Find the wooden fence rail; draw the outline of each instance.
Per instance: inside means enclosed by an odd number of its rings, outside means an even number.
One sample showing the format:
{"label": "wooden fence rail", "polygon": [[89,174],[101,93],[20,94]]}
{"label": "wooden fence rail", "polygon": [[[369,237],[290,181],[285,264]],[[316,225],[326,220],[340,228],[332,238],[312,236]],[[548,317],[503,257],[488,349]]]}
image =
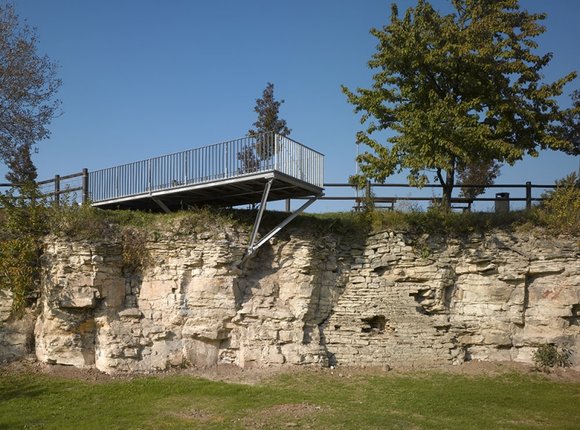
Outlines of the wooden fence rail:
{"label": "wooden fence rail", "polygon": [[[375,183],[367,182],[365,187],[357,190],[352,184],[346,183],[325,183],[324,187],[326,191],[332,188],[354,188],[357,192],[356,196],[325,196],[319,199],[324,200],[351,201],[354,203],[354,209],[357,210],[369,202],[376,204],[387,204],[389,209],[393,209],[396,202],[401,201],[429,202],[433,203],[441,200],[441,198],[431,197],[410,197],[388,196],[375,196],[373,189],[378,188],[409,188],[418,189],[418,187],[410,185],[406,183]],[[525,197],[512,197],[507,193],[498,193],[495,197],[483,197],[465,198],[459,197],[451,199],[451,204],[459,204],[458,208],[470,210],[473,202],[504,202],[509,204],[509,202],[525,202],[526,209],[531,209],[533,202],[543,201],[543,197],[533,197],[533,189],[554,189],[557,185],[533,184],[529,181],[524,184],[495,184],[491,185],[471,184],[457,184],[454,188],[483,188],[490,189],[495,188],[508,189],[512,188],[525,190]],[[422,188],[442,188],[442,184],[427,184]],[[363,196],[357,194],[361,192]]]}
{"label": "wooden fence rail", "polygon": [[[320,200],[351,201],[355,210],[360,209],[370,202],[393,210],[395,202],[427,202],[434,203],[442,199],[434,197],[386,196],[375,196],[374,190],[381,188],[419,188],[405,183],[375,183],[367,182],[366,187],[357,190],[351,183],[324,183],[325,190],[340,188],[354,189],[358,194],[354,196],[324,196],[319,198]],[[525,190],[524,197],[512,197],[507,193],[497,193],[496,197],[452,198],[452,205],[462,205],[455,207],[470,210],[473,202],[507,202],[509,207],[509,202],[525,202],[526,209],[531,209],[533,202],[543,201],[543,197],[533,197],[533,189],[554,189],[557,185],[533,184],[529,181],[524,184],[496,184],[484,186],[480,184],[457,184],[455,188],[479,188],[483,187],[487,189],[520,189]],[[90,202],[92,197],[89,191],[89,171],[85,168],[80,172],[62,176],[56,175],[52,179],[36,182],[41,187],[53,184],[52,189],[42,195],[53,197],[56,204],[60,204],[61,196],[67,194],[80,191],[82,204]],[[64,182],[80,178],[80,185],[72,187],[68,186],[63,187]],[[441,188],[442,184],[427,184],[422,188]],[[14,187],[16,184],[0,183],[0,187]]]}
{"label": "wooden fence rail", "polygon": [[[55,204],[60,204],[61,196],[81,191],[81,202],[84,204],[90,202],[88,178],[89,179],[88,169],[84,168],[81,172],[60,176],[62,175],[55,175],[55,177],[51,179],[35,182],[38,187],[43,188],[48,185],[53,184],[52,191],[42,192],[42,195],[48,197],[53,197]],[[71,187],[71,186],[62,187],[66,182],[80,178],[80,185]],[[9,188],[18,187],[20,184],[0,183],[0,188]]]}

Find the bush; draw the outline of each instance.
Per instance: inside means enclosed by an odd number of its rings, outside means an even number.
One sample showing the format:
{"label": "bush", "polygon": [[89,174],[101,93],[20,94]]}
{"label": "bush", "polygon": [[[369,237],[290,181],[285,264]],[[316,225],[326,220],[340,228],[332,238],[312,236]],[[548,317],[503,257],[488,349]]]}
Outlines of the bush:
{"label": "bush", "polygon": [[15,315],[21,314],[30,299],[34,297],[40,283],[40,261],[42,238],[47,229],[46,214],[46,203],[39,195],[37,188],[33,184],[16,190],[12,190],[0,195],[0,288],[12,291],[12,310]]}
{"label": "bush", "polygon": [[563,347],[559,348],[552,344],[544,344],[539,346],[533,355],[533,360],[537,368],[545,372],[548,372],[550,368],[559,367],[571,367],[571,360],[572,350]]}
{"label": "bush", "polygon": [[574,172],[563,179],[556,182],[557,187],[553,192],[546,194],[546,199],[537,211],[537,215],[540,222],[554,233],[559,234],[578,234],[580,230],[580,180]]}
{"label": "bush", "polygon": [[88,240],[111,236],[113,230],[113,225],[107,218],[106,212],[86,205],[79,206],[77,205],[61,205],[58,207],[53,207],[48,211],[49,225],[50,223],[49,232],[58,236],[83,240]]}

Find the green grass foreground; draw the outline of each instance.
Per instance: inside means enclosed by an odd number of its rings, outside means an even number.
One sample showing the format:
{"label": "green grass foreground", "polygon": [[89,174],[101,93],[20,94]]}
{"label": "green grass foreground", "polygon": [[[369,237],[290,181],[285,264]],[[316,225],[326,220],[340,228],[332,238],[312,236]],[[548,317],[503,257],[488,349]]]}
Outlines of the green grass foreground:
{"label": "green grass foreground", "polygon": [[0,374],[0,429],[256,429],[310,428],[319,429],[577,429],[580,418],[580,384],[556,382],[537,376],[510,374],[492,377],[477,377],[443,374],[338,376],[329,372],[318,372],[279,376],[256,386],[210,381],[187,376],[156,377],[116,380],[96,383],[45,375]]}

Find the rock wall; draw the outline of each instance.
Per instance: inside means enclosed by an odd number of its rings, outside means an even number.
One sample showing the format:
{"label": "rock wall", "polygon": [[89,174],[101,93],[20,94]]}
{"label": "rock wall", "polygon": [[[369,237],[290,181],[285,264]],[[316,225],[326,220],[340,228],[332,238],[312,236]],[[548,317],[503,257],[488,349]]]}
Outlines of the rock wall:
{"label": "rock wall", "polygon": [[28,309],[24,314],[17,317],[12,316],[12,295],[9,291],[0,290],[0,362],[10,361],[21,358],[30,354],[34,348],[34,329],[36,317],[36,313],[34,309]]}
{"label": "rock wall", "polygon": [[[149,260],[142,270],[127,270],[122,244],[114,241],[74,242],[53,237],[48,240],[43,259],[42,294],[36,315],[34,351],[41,362],[95,367],[106,372],[163,370],[172,367],[229,363],[245,367],[285,364],[374,365],[429,367],[472,360],[511,360],[529,362],[536,345],[548,342],[573,348],[575,364],[580,364],[580,251],[575,238],[550,238],[538,234],[497,232],[453,238],[386,231],[355,239],[332,234],[312,236],[304,231],[290,230],[283,239],[275,239],[239,269],[248,233],[231,228],[218,232],[152,235],[144,245]],[[11,354],[0,355],[4,359],[21,355],[30,343],[30,328],[20,327],[20,341],[12,341]],[[2,346],[16,330],[6,323],[0,328]]]}
{"label": "rock wall", "polygon": [[486,236],[475,235],[460,239],[447,239],[427,235],[416,238],[390,232],[383,232],[370,237],[362,248],[353,250],[358,255],[351,266],[349,279],[324,328],[327,349],[338,363],[374,364],[382,362],[422,367],[445,363],[459,363],[473,359],[491,361],[509,360],[531,362],[532,354],[538,344],[551,343],[572,347],[575,351],[575,363],[579,363],[580,330],[578,317],[580,297],[580,261],[576,242],[497,232]]}

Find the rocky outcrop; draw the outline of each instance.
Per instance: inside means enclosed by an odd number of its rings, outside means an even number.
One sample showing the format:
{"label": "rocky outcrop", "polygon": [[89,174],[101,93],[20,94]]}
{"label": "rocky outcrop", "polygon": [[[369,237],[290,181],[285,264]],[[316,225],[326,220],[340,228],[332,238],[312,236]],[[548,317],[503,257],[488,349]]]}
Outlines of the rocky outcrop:
{"label": "rocky outcrop", "polygon": [[[35,354],[43,362],[95,367],[106,372],[163,370],[172,367],[229,363],[245,367],[287,364],[434,366],[473,360],[509,360],[530,362],[532,352],[541,343],[555,343],[573,348],[575,363],[579,363],[580,253],[576,239],[544,237],[540,234],[497,232],[453,238],[386,231],[362,238],[306,233],[297,229],[263,247],[254,258],[239,267],[248,233],[231,228],[211,233],[151,235],[143,245],[148,255],[146,266],[128,271],[122,244],[114,241],[73,242],[53,237],[48,240],[43,259],[42,291],[35,329]],[[32,345],[23,328],[21,339],[12,344]],[[3,325],[0,341],[6,344],[8,330]]]}
{"label": "rocky outcrop", "polygon": [[12,294],[8,291],[0,290],[0,362],[10,361],[24,357],[34,352],[34,328],[36,317],[35,309],[27,309],[23,315],[12,316]]}
{"label": "rocky outcrop", "polygon": [[570,347],[576,351],[575,362],[580,363],[577,346],[580,336],[578,321],[578,305],[580,297],[580,270],[578,248],[573,240],[555,239],[497,232],[489,235],[474,235],[460,239],[448,239],[427,235],[417,238],[390,232],[383,232],[370,237],[362,249],[357,250],[359,263],[353,264],[346,287],[324,328],[327,347],[337,362],[368,364],[382,362],[422,367],[451,362],[456,363],[474,359],[489,361],[509,360],[531,362],[532,353],[540,343],[554,343]]}

